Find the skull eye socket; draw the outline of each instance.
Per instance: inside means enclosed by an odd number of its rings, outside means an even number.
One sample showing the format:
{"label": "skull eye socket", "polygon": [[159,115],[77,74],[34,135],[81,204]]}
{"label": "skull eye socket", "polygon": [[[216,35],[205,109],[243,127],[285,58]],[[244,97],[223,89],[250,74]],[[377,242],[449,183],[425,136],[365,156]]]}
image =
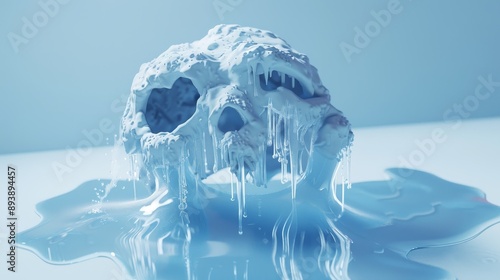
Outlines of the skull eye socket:
{"label": "skull eye socket", "polygon": [[265,91],[271,91],[275,90],[279,87],[283,87],[291,91],[301,98],[306,99],[314,97],[314,96],[303,88],[301,84],[297,79],[290,76],[284,73],[276,71],[272,71],[266,82],[265,74],[260,74],[259,76],[260,84],[261,88]]}
{"label": "skull eye socket", "polygon": [[182,77],[176,80],[171,88],[157,88],[152,90],[147,103],[145,118],[150,128],[153,133],[166,132],[171,132],[181,124],[185,122],[195,113],[197,101],[199,99],[200,95],[198,91],[190,79]]}
{"label": "skull eye socket", "polygon": [[237,131],[243,127],[245,123],[243,119],[237,110],[231,107],[226,107],[221,114],[218,121],[218,127],[221,132],[225,133],[231,131]]}

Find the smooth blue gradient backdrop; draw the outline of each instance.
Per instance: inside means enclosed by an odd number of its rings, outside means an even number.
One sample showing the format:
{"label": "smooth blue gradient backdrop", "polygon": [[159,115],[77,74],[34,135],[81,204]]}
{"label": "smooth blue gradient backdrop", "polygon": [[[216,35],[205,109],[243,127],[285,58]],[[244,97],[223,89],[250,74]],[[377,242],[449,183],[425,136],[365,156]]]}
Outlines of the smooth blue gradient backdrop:
{"label": "smooth blue gradient backdrop", "polygon": [[[318,69],[324,84],[331,90],[333,104],[343,111],[355,127],[435,121],[442,121],[445,113],[450,117],[471,118],[500,116],[500,86],[487,98],[474,103],[474,91],[479,84],[478,77],[491,75],[494,81],[500,81],[500,1],[431,0],[315,1],[214,0],[86,1],[66,0],[34,35],[18,46],[17,54],[9,38],[14,33],[21,36],[25,18],[33,23],[34,17],[43,22],[43,9],[38,1],[1,1],[0,6],[0,59],[2,67],[0,78],[0,111],[2,122],[0,137],[0,153],[28,152],[75,147],[94,134],[93,145],[112,144],[113,135],[117,133],[120,116],[132,80],[140,65],[156,57],[171,45],[200,39],[214,25],[222,23],[236,23],[269,30],[284,38],[296,49],[307,54]],[[374,12],[388,9],[388,5],[398,5],[399,13],[392,15],[389,23],[371,31],[377,34],[347,60],[340,47],[342,42],[355,46],[356,28],[373,28]],[[467,116],[456,113],[455,104],[463,104],[465,99],[468,104]],[[218,13],[214,6],[227,3],[226,10]],[[97,131],[104,132],[100,138]]]}

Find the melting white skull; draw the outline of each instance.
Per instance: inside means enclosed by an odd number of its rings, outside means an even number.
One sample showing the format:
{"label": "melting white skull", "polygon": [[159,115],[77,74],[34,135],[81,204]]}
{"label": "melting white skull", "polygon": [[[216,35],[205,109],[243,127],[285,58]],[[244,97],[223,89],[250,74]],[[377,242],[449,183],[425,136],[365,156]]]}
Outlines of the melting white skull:
{"label": "melting white skull", "polygon": [[[217,25],[200,41],[172,46],[157,58],[143,65],[134,79],[128,103],[122,121],[122,137],[127,153],[141,155],[144,169],[157,184],[168,184],[173,173],[179,186],[179,207],[184,210],[188,199],[188,185],[195,183],[197,188],[210,186],[212,182],[228,178],[216,173],[232,171],[239,183],[238,199],[247,195],[285,189],[291,190],[293,198],[300,189],[300,182],[308,182],[308,187],[323,188],[331,180],[335,167],[352,142],[353,137],[349,123],[340,111],[331,105],[329,92],[322,84],[315,67],[310,64],[307,56],[292,49],[285,41],[268,31],[234,25]],[[273,176],[281,178],[282,187],[270,187]]]}

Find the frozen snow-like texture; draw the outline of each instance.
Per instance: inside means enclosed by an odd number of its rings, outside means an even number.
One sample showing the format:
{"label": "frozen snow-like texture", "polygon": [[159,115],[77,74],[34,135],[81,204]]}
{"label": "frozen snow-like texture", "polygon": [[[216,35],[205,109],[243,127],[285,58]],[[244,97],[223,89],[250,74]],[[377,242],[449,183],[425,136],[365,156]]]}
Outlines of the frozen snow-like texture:
{"label": "frozen snow-like texture", "polygon": [[[177,191],[181,208],[198,193],[188,196],[192,187],[185,184],[187,176],[192,176],[197,187],[203,185],[203,180],[215,175],[215,181],[221,181],[220,171],[227,168],[236,176],[231,190],[233,198],[235,191],[240,205],[240,216],[244,216],[246,195],[256,192],[267,193],[282,189],[266,188],[273,175],[280,174],[282,184],[288,183],[292,198],[296,198],[297,186],[301,182],[313,182],[307,188],[326,189],[332,181],[332,174],[337,164],[343,157],[348,158],[350,145],[353,138],[349,123],[342,113],[330,104],[330,94],[322,84],[315,67],[310,64],[307,56],[292,49],[288,43],[271,32],[258,29],[233,25],[219,25],[210,30],[200,41],[172,46],[157,58],[143,65],[134,80],[130,97],[122,122],[122,139],[128,153],[141,155],[141,166],[151,180],[170,182],[171,168],[180,177]],[[341,184],[347,185],[347,175]]]}

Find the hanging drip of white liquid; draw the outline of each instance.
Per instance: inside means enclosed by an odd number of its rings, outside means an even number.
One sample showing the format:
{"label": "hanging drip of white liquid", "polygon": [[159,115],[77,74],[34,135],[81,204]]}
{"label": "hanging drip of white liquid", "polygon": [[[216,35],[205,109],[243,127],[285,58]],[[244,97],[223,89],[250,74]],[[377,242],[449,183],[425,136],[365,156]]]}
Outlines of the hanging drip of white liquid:
{"label": "hanging drip of white liquid", "polygon": [[242,202],[243,204],[242,194],[241,179],[239,178],[236,183],[236,189],[238,208],[238,232],[241,236],[243,233],[243,228],[242,224],[243,216],[243,207]]}
{"label": "hanging drip of white liquid", "polygon": [[212,136],[212,138],[214,157],[213,172],[217,172],[219,169],[219,159],[220,155],[219,140],[218,140],[215,132],[215,128],[211,127],[211,131],[213,131]]}
{"label": "hanging drip of white liquid", "polygon": [[187,188],[186,169],[185,171],[186,163],[185,146],[183,146],[181,150],[180,159],[179,165],[177,169],[178,174],[179,194],[179,204],[178,208],[182,211],[184,211],[187,207],[187,195],[188,191]]}
{"label": "hanging drip of white liquid", "polygon": [[137,193],[136,186],[136,182],[139,178],[138,179],[139,168],[138,155],[136,154],[132,154],[129,156],[130,166],[130,179],[128,180],[132,180],[133,184],[134,201],[135,200],[137,200]]}
{"label": "hanging drip of white liquid", "polygon": [[[332,194],[334,199],[341,207],[341,213],[345,210],[345,195],[346,189],[350,189],[352,185],[350,175],[351,177],[351,146],[345,147],[347,148],[342,149],[339,161],[333,174],[331,182],[331,186]],[[337,187],[339,184],[341,187],[341,196],[339,200],[337,193]],[[340,183],[337,181],[340,180]]]}
{"label": "hanging drip of white liquid", "polygon": [[206,139],[206,134],[203,130],[202,136],[202,140],[203,158],[204,170],[205,174],[209,174],[210,172],[209,168],[208,157],[206,144],[207,138]]}

